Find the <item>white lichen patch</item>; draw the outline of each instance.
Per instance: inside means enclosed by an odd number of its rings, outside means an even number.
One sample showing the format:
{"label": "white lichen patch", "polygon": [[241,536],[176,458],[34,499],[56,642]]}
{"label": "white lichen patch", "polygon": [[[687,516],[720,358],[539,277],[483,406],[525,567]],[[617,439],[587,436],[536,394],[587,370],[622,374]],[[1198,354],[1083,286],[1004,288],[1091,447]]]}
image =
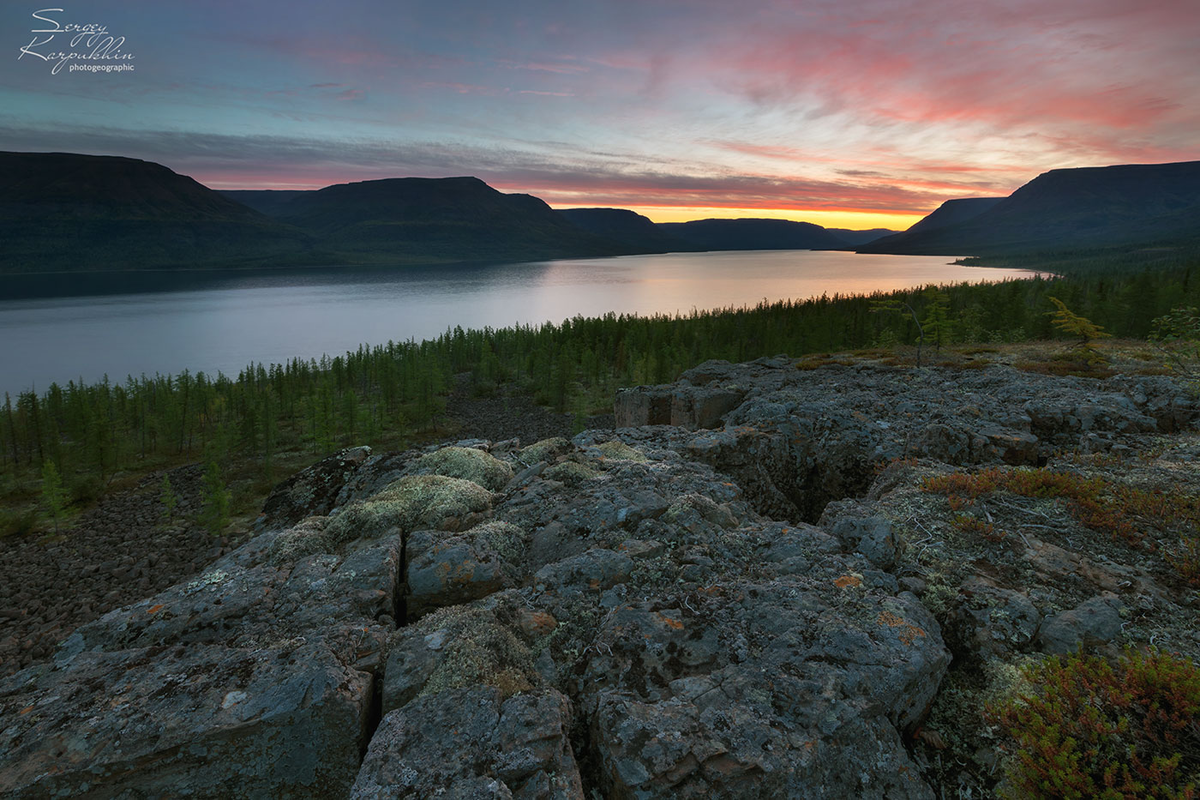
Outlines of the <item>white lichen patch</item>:
{"label": "white lichen patch", "polygon": [[205,588],[210,587],[217,586],[225,582],[229,576],[226,572],[219,570],[215,570],[199,577],[188,583],[185,588],[185,593],[190,594]]}
{"label": "white lichen patch", "polygon": [[567,486],[576,487],[585,481],[599,476],[601,472],[586,465],[572,461],[565,461],[549,467],[543,471],[542,476],[547,479],[558,481]]}
{"label": "white lichen patch", "polygon": [[473,448],[452,446],[442,448],[419,458],[411,470],[412,475],[437,475],[468,480],[492,491],[498,491],[504,488],[514,475],[512,469],[508,464],[481,450]]}
{"label": "white lichen patch", "polygon": [[612,440],[595,446],[605,458],[616,460],[624,460],[640,462],[645,462],[649,460],[643,453],[619,440]]}
{"label": "white lichen patch", "polygon": [[330,520],[327,531],[334,546],[357,539],[377,537],[394,528],[406,532],[423,528],[438,529],[450,518],[461,518],[472,513],[483,512],[491,506],[492,494],[477,483],[463,479],[438,475],[409,475],[401,478],[367,501],[351,504]]}
{"label": "white lichen patch", "polygon": [[568,452],[572,449],[572,444],[562,437],[555,437],[536,442],[520,450],[518,456],[523,463],[531,465],[544,461],[551,461],[559,456]]}

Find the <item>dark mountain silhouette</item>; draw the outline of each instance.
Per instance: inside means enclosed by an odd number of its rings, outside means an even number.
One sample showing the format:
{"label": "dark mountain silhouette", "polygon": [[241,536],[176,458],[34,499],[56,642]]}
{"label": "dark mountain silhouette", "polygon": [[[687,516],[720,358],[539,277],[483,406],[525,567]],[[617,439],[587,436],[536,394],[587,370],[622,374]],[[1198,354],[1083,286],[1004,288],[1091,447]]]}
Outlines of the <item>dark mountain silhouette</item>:
{"label": "dark mountain silhouette", "polygon": [[830,228],[828,232],[836,236],[848,245],[856,247],[874,241],[883,237],[896,234],[897,231],[889,229],[879,229],[857,230]]}
{"label": "dark mountain silhouette", "polygon": [[56,153],[0,153],[0,272],[41,272],[165,267],[230,266],[258,264],[271,257],[302,258],[310,245],[302,232],[270,219],[156,163],[127,158]]}
{"label": "dark mountain silhouette", "polygon": [[523,194],[503,194],[473,176],[438,179],[400,178],[339,184],[289,199],[281,219],[316,235],[324,246],[362,262],[514,261],[612,255],[631,251],[570,223],[538,198]]}
{"label": "dark mountain silhouette", "polygon": [[809,223],[774,219],[709,219],[678,223],[660,223],[659,227],[669,234],[705,250],[831,249],[846,249],[847,243],[820,226]]}
{"label": "dark mountain silhouette", "polygon": [[288,211],[291,201],[300,196],[311,194],[314,190],[221,190],[219,193],[232,200],[270,217],[280,217],[285,215]]}
{"label": "dark mountain silhouette", "polygon": [[945,255],[995,255],[1192,242],[1200,241],[1200,162],[1053,170],[1041,175],[1012,194],[974,216],[948,224],[938,222],[939,209],[905,233],[879,240],[860,248],[860,252]]}
{"label": "dark mountain silhouette", "polygon": [[578,208],[557,210],[558,214],[572,223],[593,234],[607,238],[623,246],[633,248],[630,252],[647,253],[659,253],[699,250],[697,246],[666,232],[646,217],[630,210],[609,208]]}
{"label": "dark mountain silhouette", "polygon": [[916,223],[903,233],[925,232],[958,224],[972,219],[989,210],[1007,198],[1001,197],[986,197],[957,199],[946,201],[933,212]]}

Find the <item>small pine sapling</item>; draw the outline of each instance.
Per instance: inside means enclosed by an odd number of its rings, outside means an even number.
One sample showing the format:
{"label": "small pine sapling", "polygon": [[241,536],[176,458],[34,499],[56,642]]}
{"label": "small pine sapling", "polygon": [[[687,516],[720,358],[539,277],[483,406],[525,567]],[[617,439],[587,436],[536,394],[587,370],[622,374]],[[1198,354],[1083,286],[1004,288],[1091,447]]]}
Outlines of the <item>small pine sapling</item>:
{"label": "small pine sapling", "polygon": [[43,463],[42,478],[42,501],[53,518],[56,535],[59,531],[59,521],[65,508],[67,497],[67,492],[62,483],[59,473],[52,460],[48,460]]}

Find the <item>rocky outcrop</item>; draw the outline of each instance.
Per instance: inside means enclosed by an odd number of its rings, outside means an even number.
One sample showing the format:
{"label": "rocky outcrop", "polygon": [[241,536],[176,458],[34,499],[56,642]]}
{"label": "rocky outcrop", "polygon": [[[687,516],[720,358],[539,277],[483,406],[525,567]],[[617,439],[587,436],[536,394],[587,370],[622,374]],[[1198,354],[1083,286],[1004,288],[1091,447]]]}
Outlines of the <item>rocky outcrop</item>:
{"label": "rocky outcrop", "polygon": [[[1099,529],[1110,499],[1145,491],[1195,449],[1193,436],[1129,464],[1120,487],[1103,489],[1086,471],[1194,420],[1195,405],[1163,378],[1081,384],[1072,379],[1016,377],[1003,368],[963,372],[832,366],[803,372],[776,358],[747,365],[704,364],[677,386],[632,389],[618,400],[618,419],[649,424],[530,444],[467,441],[400,454],[341,453],[289,481],[272,497],[262,533],[191,578],[77,628],[52,658],[0,682],[0,793],[13,796],[178,796],[626,798],[793,797],[931,798],[974,780],[986,789],[989,751],[971,732],[1005,668],[1021,658],[1164,639],[1187,652],[1200,651],[1186,598],[1165,567],[1181,516],[1143,517],[1155,549]],[[1095,493],[1094,503],[1000,488],[1002,471],[1042,464]],[[979,491],[941,491],[937,481],[985,465],[999,469]],[[1082,448],[1093,434],[1113,443],[1099,452]],[[932,757],[938,747],[955,746],[953,760]],[[1143,516],[1168,506],[1138,500]]]}
{"label": "rocky outcrop", "polygon": [[309,516],[326,514],[335,507],[339,493],[350,475],[371,456],[371,447],[362,446],[345,449],[298,473],[279,485],[266,500],[260,517],[255,524],[261,529],[282,527],[294,524]]}
{"label": "rocky outcrop", "polygon": [[828,501],[865,494],[876,469],[898,458],[927,458],[954,465],[1001,463],[1017,466],[1038,466],[1061,448],[1112,449],[1113,437],[1187,429],[1200,413],[1200,405],[1181,386],[1162,376],[1118,376],[1105,381],[1021,373],[1002,365],[976,370],[933,368],[915,371],[866,363],[799,371],[790,359],[779,357],[740,364],[710,361],[684,373],[679,383],[664,387],[639,387],[619,392],[615,405],[618,428],[663,424],[700,432],[690,437],[676,431],[669,434],[672,446],[736,478],[762,513],[778,518],[817,520]]}

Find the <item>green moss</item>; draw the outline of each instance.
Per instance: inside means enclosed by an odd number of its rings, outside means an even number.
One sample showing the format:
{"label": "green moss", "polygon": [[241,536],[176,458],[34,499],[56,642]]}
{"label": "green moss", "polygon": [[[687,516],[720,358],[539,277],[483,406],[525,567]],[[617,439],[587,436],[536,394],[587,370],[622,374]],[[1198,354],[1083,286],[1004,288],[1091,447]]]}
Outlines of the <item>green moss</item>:
{"label": "green moss", "polygon": [[460,518],[472,512],[481,512],[490,507],[491,493],[476,483],[463,479],[437,475],[411,475],[401,478],[367,501],[351,504],[330,520],[327,530],[334,545],[355,539],[378,537],[394,527],[406,532],[422,528],[438,528],[450,517]]}
{"label": "green moss", "polygon": [[571,443],[561,436],[548,439],[541,440],[520,450],[518,455],[521,461],[530,465],[545,461],[550,461],[572,449]]}
{"label": "green moss", "polygon": [[636,449],[618,440],[612,440],[598,445],[597,448],[602,454],[606,458],[617,460],[626,460],[640,462],[645,462],[649,460],[645,455]]}
{"label": "green moss", "polygon": [[413,474],[431,474],[463,479],[471,481],[489,490],[498,491],[504,488],[513,476],[512,468],[506,463],[479,449],[460,447],[446,447],[420,457],[413,468]]}
{"label": "green moss", "polygon": [[602,473],[586,465],[570,461],[566,461],[546,468],[541,475],[547,479],[559,481],[568,486],[575,487],[589,479],[594,478]]}

